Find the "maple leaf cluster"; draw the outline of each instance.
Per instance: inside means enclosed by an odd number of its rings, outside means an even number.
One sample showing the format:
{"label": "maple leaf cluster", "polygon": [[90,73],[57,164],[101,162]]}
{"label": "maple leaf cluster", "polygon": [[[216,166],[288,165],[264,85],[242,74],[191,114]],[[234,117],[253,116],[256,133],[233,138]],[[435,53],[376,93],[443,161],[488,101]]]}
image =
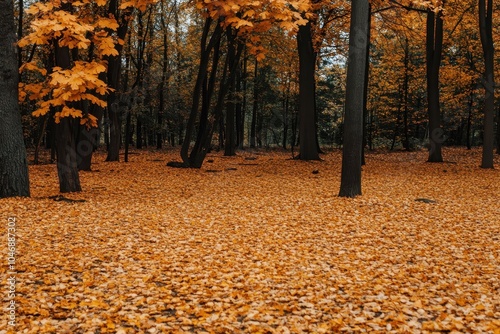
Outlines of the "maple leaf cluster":
{"label": "maple leaf cluster", "polygon": [[291,32],[295,32],[299,26],[307,23],[312,14],[310,11],[312,7],[309,1],[270,0],[260,1],[232,0],[228,1],[216,0],[199,0],[196,4],[197,8],[202,10],[207,15],[215,19],[220,19],[223,26],[228,27],[232,27],[238,31],[238,36],[244,40],[248,47],[249,53],[255,55],[259,61],[265,57],[266,50],[260,45],[261,41],[260,33],[270,30],[274,25]]}
{"label": "maple leaf cluster", "polygon": [[32,62],[26,63],[20,68],[21,72],[30,71],[38,73],[38,80],[27,84],[20,83],[20,100],[28,98],[36,101],[38,108],[32,114],[36,116],[42,116],[48,113],[51,107],[60,107],[60,110],[55,112],[55,122],[59,122],[61,117],[70,117],[81,118],[81,123],[90,126],[97,126],[97,119],[88,113],[84,113],[73,105],[75,101],[86,101],[104,108],[107,104],[103,98],[110,90],[104,81],[99,78],[99,74],[107,71],[105,57],[118,55],[115,45],[123,42],[113,37],[112,33],[119,27],[115,18],[89,14],[94,6],[102,7],[106,5],[106,1],[96,1],[86,0],[68,3],[55,1],[34,3],[26,12],[34,17],[31,24],[31,32],[19,41],[19,46],[23,47],[31,44],[51,47],[55,42],[59,48],[66,47],[70,49],[85,50],[92,46],[95,54],[94,59],[84,60],[74,60],[70,68],[63,69],[59,67],[46,68],[39,62]]}

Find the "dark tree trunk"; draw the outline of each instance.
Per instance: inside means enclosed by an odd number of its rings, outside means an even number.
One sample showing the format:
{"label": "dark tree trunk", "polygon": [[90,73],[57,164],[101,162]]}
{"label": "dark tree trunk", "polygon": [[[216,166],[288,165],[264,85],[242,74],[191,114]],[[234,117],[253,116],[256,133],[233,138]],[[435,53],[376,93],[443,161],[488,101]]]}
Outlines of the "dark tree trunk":
{"label": "dark tree trunk", "polygon": [[363,99],[365,80],[366,52],[368,33],[369,11],[369,4],[368,0],[360,0],[352,2],[349,42],[349,50],[346,89],[346,98],[344,128],[341,182],[339,196],[344,197],[354,197],[361,194],[362,132],[363,134]]}
{"label": "dark tree trunk", "polygon": [[466,137],[466,141],[467,149],[471,151],[471,135],[472,121],[473,105],[474,91],[472,86],[471,85],[471,90],[469,95],[468,104],[468,113],[467,124]]}
{"label": "dark tree trunk", "polygon": [[237,153],[235,152],[236,136],[235,131],[236,127],[235,125],[236,103],[235,104],[236,81],[237,75],[239,71],[239,66],[234,63],[240,61],[234,58],[237,57],[237,53],[236,46],[237,48],[236,36],[229,28],[227,32],[228,38],[228,64],[235,73],[230,73],[227,83],[229,100],[226,104],[226,114],[225,151],[224,156],[233,156]]}
{"label": "dark tree trunk", "polygon": [[499,154],[500,156],[500,106],[497,111],[497,154]]}
{"label": "dark tree trunk", "polygon": [[[108,105],[109,131],[109,143],[106,161],[119,161],[119,152],[121,140],[121,124],[122,118],[120,111],[118,100],[118,96],[116,92],[119,88],[120,75],[121,71],[121,53],[124,46],[120,44],[116,44],[115,47],[119,54],[116,56],[109,56],[107,60],[108,64],[108,73],[107,83],[109,87],[115,90],[114,92],[109,92],[107,101]],[[118,9],[118,0],[111,0],[109,6],[108,13],[119,19],[119,26],[117,30],[117,37],[122,40],[124,40],[127,33],[129,20],[131,14],[129,10],[125,10],[120,13]]]}
{"label": "dark tree trunk", "polygon": [[[214,49],[218,53],[222,31],[218,22],[217,22],[214,30],[208,41],[208,36],[213,22],[210,17],[206,18],[201,40],[201,55],[197,78],[194,88],[192,105],[188,121],[186,127],[185,134],[181,150],[181,157],[185,166],[190,167],[189,149],[194,133],[197,116],[199,112],[200,100],[206,100],[206,83],[208,82],[207,78],[210,59],[210,55]],[[202,106],[201,118],[203,115],[205,106]],[[217,64],[212,64],[212,70],[217,67]],[[206,126],[200,121],[200,127]],[[218,61],[218,56],[213,58]]]}
{"label": "dark tree trunk", "polygon": [[42,121],[38,123],[42,125],[39,133],[37,142],[35,146],[34,157],[34,161],[32,162],[36,165],[40,164],[39,163],[39,152],[42,141],[45,135],[46,130],[48,121],[51,116],[49,111],[45,116],[44,116]]}
{"label": "dark tree trunk", "polygon": [[483,82],[485,89],[484,121],[483,148],[481,168],[494,168],[494,95],[495,84],[494,77],[494,48],[492,30],[493,0],[479,0],[479,13],[480,33],[484,56],[485,68]]}
{"label": "dark tree trunk", "polygon": [[[212,68],[208,77],[205,73],[201,95],[202,103],[196,140],[187,160],[188,167],[199,168],[201,167],[207,152],[210,147],[212,139],[213,131],[221,119],[221,118],[215,116],[213,122],[209,122],[210,108],[213,95],[215,90],[218,66],[220,58],[221,30],[218,30],[221,25],[217,25],[216,30],[212,38],[216,36],[213,48]],[[222,88],[222,82],[225,80],[227,72],[227,62],[225,63],[221,81],[219,95],[215,109],[216,115],[218,109],[222,110],[223,105]],[[207,67],[205,71],[209,71]]]}
{"label": "dark tree trunk", "polygon": [[[24,11],[24,1],[22,0],[18,0],[18,25],[17,40],[20,40],[23,36],[23,31]],[[23,65],[22,48],[18,47],[18,68],[19,68]]]}
{"label": "dark tree trunk", "polygon": [[229,91],[230,99],[227,104],[226,111],[226,120],[225,147],[224,145],[225,150],[224,155],[227,156],[233,156],[236,154],[235,150],[236,146],[235,145],[236,141],[235,125],[236,105],[234,101],[234,88],[235,90],[234,84],[236,83],[232,82],[234,83],[230,83],[230,87]]}
{"label": "dark tree trunk", "polygon": [[253,97],[252,116],[251,120],[250,135],[250,147],[255,149],[256,145],[256,126],[257,122],[258,100],[259,91],[258,68],[258,62],[256,58],[254,68],[254,78]]}
{"label": "dark tree trunk", "polygon": [[[236,118],[235,124],[236,142],[236,146],[239,150],[243,148],[244,118],[243,99],[241,98],[243,78],[244,74],[244,64],[242,64],[236,74],[236,88],[235,86],[236,94],[235,116]],[[246,61],[244,59],[243,63]]]}
{"label": "dark tree trunk", "polygon": [[78,127],[78,120],[67,117],[61,119],[60,123],[56,124],[56,136],[57,140],[56,144],[57,158],[57,166],[60,188],[60,192],[64,193],[69,192],[77,192],[81,191],[79,176],[77,165],[77,156],[75,148],[75,132]]}
{"label": "dark tree trunk", "polygon": [[[215,129],[215,125],[222,119],[224,102],[232,82],[234,82],[240,59],[243,48],[243,44],[236,42],[236,32],[231,28],[226,29],[228,45],[228,53],[226,56],[223,72],[220,78],[218,95],[216,104],[213,113],[213,122],[208,122],[206,115],[200,120],[200,125],[204,125],[203,131],[199,130],[197,140],[190,155],[190,166],[196,168],[200,168],[209,149],[210,149],[211,141]],[[212,71],[210,77],[207,97],[204,102],[205,108],[208,112],[210,104],[211,91],[213,91],[216,74],[216,65]],[[216,47],[217,53],[214,53],[214,61],[219,58],[218,51],[219,47]]]}
{"label": "dark tree trunk", "polygon": [[28,166],[22,128],[21,117],[18,104],[18,70],[16,54],[16,38],[14,21],[13,0],[0,1],[0,32],[2,36],[0,40],[0,158],[0,198],[20,196],[30,197]]}
{"label": "dark tree trunk", "polygon": [[[56,133],[56,144],[57,166],[60,188],[60,192],[77,192],[81,191],[78,169],[76,143],[76,136],[78,132],[79,125],[79,121],[69,117],[64,117],[55,125]],[[55,65],[67,70],[71,66],[70,55],[70,51],[68,47],[63,47],[59,46],[58,41],[55,41]]]}
{"label": "dark tree trunk", "polygon": [[282,146],[285,151],[287,148],[288,131],[289,123],[289,100],[290,88],[288,84],[285,100],[284,98],[283,123],[283,135]]}
{"label": "dark tree trunk", "polygon": [[[77,152],[78,170],[90,171],[91,167],[92,157],[93,153],[98,146],[100,134],[100,130],[99,127],[90,128],[90,129],[85,126],[81,125],[79,127],[79,132],[77,138],[77,145],[76,143]],[[103,111],[101,107],[94,105],[92,105],[87,107],[90,109],[90,113],[98,119],[102,119],[102,113]]]}
{"label": "dark tree trunk", "polygon": [[156,149],[161,149],[163,142],[163,116],[166,110],[165,101],[165,96],[168,89],[168,83],[167,79],[169,66],[168,65],[169,52],[168,45],[168,25],[165,19],[165,12],[163,2],[160,2],[161,8],[161,23],[163,34],[163,42],[162,65],[162,74],[161,81],[159,87],[159,104],[157,116],[156,145]]}
{"label": "dark tree trunk", "polygon": [[[80,178],[78,174],[78,163],[76,145],[76,136],[79,124],[78,120],[68,117],[64,117],[55,125],[56,137],[57,173],[59,177],[59,189],[61,193],[72,192],[77,192],[82,190],[80,183]],[[58,42],[55,42],[55,46],[56,66],[59,66],[64,69],[71,67],[70,56],[70,51],[68,47],[62,47],[58,45]]]}
{"label": "dark tree trunk", "polygon": [[368,27],[368,35],[366,41],[367,44],[366,49],[366,64],[364,77],[365,81],[364,89],[363,94],[363,131],[362,154],[362,165],[366,165],[365,154],[365,149],[367,145],[367,120],[369,113],[367,109],[368,97],[368,90],[370,62],[370,56],[371,34],[371,4],[369,4]]}
{"label": "dark tree trunk", "polygon": [[143,145],[143,140],[142,129],[143,131],[142,125],[141,116],[137,116],[136,123],[136,148],[138,149],[142,149]]}
{"label": "dark tree trunk", "polygon": [[409,42],[408,37],[405,38],[404,59],[404,75],[403,90],[404,118],[403,116],[404,126],[404,137],[403,146],[406,151],[410,151],[411,147],[410,148],[409,131],[409,62],[410,58],[409,49]]}
{"label": "dark tree trunk", "polygon": [[427,76],[427,93],[428,105],[429,127],[429,133],[430,147],[429,151],[428,162],[443,162],[441,149],[444,138],[444,134],[441,128],[440,96],[439,89],[439,73],[442,56],[443,32],[443,27],[442,10],[436,14],[431,8],[427,12],[426,52]]}
{"label": "dark tree trunk", "polygon": [[132,112],[128,111],[126,116],[125,131],[125,144],[124,142],[125,148],[124,157],[124,161],[127,162],[129,161],[128,157],[129,153],[129,147],[132,140],[133,133],[133,129],[131,129],[131,113]]}
{"label": "dark tree trunk", "polygon": [[299,60],[299,115],[300,157],[301,160],[320,160],[319,154],[317,137],[316,116],[315,89],[315,74],[316,56],[314,51],[312,38],[311,23],[308,23],[299,27],[297,37]]}

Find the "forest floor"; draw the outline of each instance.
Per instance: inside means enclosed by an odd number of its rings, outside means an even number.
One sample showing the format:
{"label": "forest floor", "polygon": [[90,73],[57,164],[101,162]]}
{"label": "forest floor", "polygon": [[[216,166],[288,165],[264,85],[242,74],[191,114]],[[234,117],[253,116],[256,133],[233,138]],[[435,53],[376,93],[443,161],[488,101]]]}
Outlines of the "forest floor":
{"label": "forest floor", "polygon": [[[105,154],[96,154],[92,172],[81,172],[83,192],[59,196],[55,164],[30,166],[31,198],[0,199],[1,262],[2,312],[0,319],[0,333],[255,333],[330,333],[341,332],[418,333],[449,332],[500,333],[500,158],[496,156],[496,170],[479,169],[481,150],[444,149],[445,164],[425,163],[427,152],[368,153],[363,173],[363,195],[354,199],[338,198],[341,155],[339,151],[324,154],[323,161],[306,162],[290,160],[290,153],[246,150],[233,157],[225,157],[220,153],[211,153],[200,170],[168,168],[165,162],[179,159],[178,151],[160,152],[134,151],[128,163],[104,162]],[[7,221],[16,217],[16,261],[13,275],[7,264]],[[9,276],[15,276],[15,330],[7,325]]]}

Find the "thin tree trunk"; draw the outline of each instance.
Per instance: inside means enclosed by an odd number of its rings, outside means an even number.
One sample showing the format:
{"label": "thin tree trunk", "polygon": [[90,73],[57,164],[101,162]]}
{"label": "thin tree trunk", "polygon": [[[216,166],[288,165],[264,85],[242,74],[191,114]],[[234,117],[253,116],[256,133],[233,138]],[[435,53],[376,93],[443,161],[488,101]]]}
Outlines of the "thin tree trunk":
{"label": "thin tree trunk", "polygon": [[467,149],[471,151],[471,132],[472,122],[473,102],[474,92],[471,86],[471,90],[469,95],[468,104],[468,113],[467,124],[466,137],[466,141]]}
{"label": "thin tree trunk", "polygon": [[205,81],[206,83],[207,72],[209,65],[210,55],[214,47],[218,48],[221,37],[221,28],[217,21],[214,31],[207,44],[208,35],[212,24],[212,18],[206,18],[201,40],[201,55],[197,78],[194,88],[192,105],[188,121],[186,126],[184,139],[181,150],[181,157],[185,166],[189,167],[190,163],[189,153],[189,149],[193,135],[196,120],[199,110],[200,101],[203,97],[203,88]]}
{"label": "thin tree trunk", "polygon": [[410,56],[409,51],[409,41],[408,37],[405,38],[404,59],[404,74],[403,91],[404,115],[403,119],[404,123],[404,140],[403,145],[406,151],[410,151],[409,128],[409,61]]}
{"label": "thin tree trunk", "polygon": [[0,198],[20,196],[29,197],[30,195],[28,171],[28,165],[22,130],[21,115],[19,111],[18,99],[18,70],[16,54],[16,36],[15,31],[13,1],[11,0],[0,1],[0,32],[2,36],[0,40],[0,152]]}
{"label": "thin tree trunk", "polygon": [[288,83],[286,95],[284,102],[283,119],[283,135],[282,146],[285,151],[287,148],[288,131],[289,125],[289,100],[290,88]]}
{"label": "thin tree trunk", "polygon": [[226,104],[226,122],[225,151],[224,156],[233,156],[236,154],[235,149],[236,140],[235,130],[236,126],[235,125],[236,105],[235,103],[236,81],[237,75],[239,71],[239,66],[235,66],[236,49],[236,36],[233,32],[231,28],[227,30],[228,42],[228,61],[229,65],[233,68],[236,73],[230,73],[228,80],[228,92],[229,100]]}
{"label": "thin tree trunk", "polygon": [[[120,55],[114,56],[110,56],[107,58],[108,68],[107,75],[108,73],[107,83],[109,88],[111,88],[116,91],[109,92],[107,101],[108,105],[107,109],[109,121],[109,140],[108,153],[106,161],[119,161],[119,154],[121,139],[121,126],[122,117],[119,106],[118,97],[116,92],[119,88],[121,69],[121,53],[123,49],[123,45],[118,43],[114,46]],[[119,26],[117,30],[117,37],[122,40],[124,40],[128,30],[129,17],[132,13],[128,10],[124,10],[120,13],[118,9],[118,0],[111,0],[108,8],[108,13],[119,19]]]}
{"label": "thin tree trunk", "polygon": [[38,138],[35,148],[34,155],[34,159],[33,163],[36,165],[40,164],[39,163],[39,152],[43,137],[44,137],[47,126],[48,120],[51,116],[52,117],[50,113],[47,113],[44,117],[42,123],[42,127],[40,132]]}
{"label": "thin tree trunk", "polygon": [[370,71],[370,56],[371,34],[371,4],[369,4],[368,27],[368,36],[366,42],[367,42],[366,51],[366,61],[365,74],[364,78],[365,80],[365,84],[363,94],[363,132],[362,155],[362,165],[366,165],[365,154],[365,149],[367,145],[367,118],[369,114],[367,109],[368,97],[369,69]]}
{"label": "thin tree trunk", "polygon": [[168,41],[168,25],[165,19],[165,14],[164,5],[163,1],[160,2],[161,8],[161,23],[163,34],[162,73],[161,81],[159,87],[159,104],[157,116],[156,145],[156,149],[161,149],[163,142],[163,116],[166,111],[165,102],[166,89],[168,91],[168,83],[167,79],[168,75],[168,60],[169,56]]}
{"label": "thin tree trunk", "polygon": [[483,82],[485,89],[484,122],[483,147],[481,168],[494,168],[494,99],[495,95],[494,66],[494,48],[492,30],[493,0],[485,0],[479,0],[479,13],[480,33],[483,50],[485,66]]}
{"label": "thin tree trunk", "polygon": [[436,14],[431,8],[427,12],[426,54],[427,72],[427,89],[428,105],[429,127],[429,135],[430,145],[428,162],[443,162],[441,149],[444,138],[444,134],[441,128],[440,96],[439,89],[439,72],[442,56],[443,30],[442,10]]}
{"label": "thin tree trunk", "polygon": [[256,126],[257,122],[258,100],[259,89],[258,70],[258,62],[256,58],[255,60],[254,71],[254,79],[253,96],[253,100],[252,115],[250,133],[250,147],[255,149],[256,145]]}
{"label": "thin tree trunk", "polygon": [[[18,0],[18,27],[17,40],[20,40],[23,36],[23,29],[24,9],[24,1],[22,0]],[[22,48],[18,47],[18,68],[19,68],[23,65]]]}

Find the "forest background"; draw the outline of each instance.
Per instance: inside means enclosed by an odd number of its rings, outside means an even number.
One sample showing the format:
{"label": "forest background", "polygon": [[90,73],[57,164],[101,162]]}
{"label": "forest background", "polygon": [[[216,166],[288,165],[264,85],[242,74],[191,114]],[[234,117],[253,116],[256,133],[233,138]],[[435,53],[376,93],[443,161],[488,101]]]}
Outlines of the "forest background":
{"label": "forest background", "polygon": [[[118,161],[120,148],[124,148],[127,162],[129,147],[180,147],[183,166],[200,167],[208,150],[221,148],[227,156],[244,147],[298,147],[299,158],[306,160],[318,159],[320,147],[342,147],[344,138],[348,45],[351,6],[349,1],[324,2],[278,1],[265,2],[223,1],[184,2],[180,1],[101,1],[30,3],[16,3],[17,34],[19,39],[18,65],[21,70],[20,88],[24,143],[35,151],[35,164],[41,147],[51,149],[52,160],[56,159],[57,145],[72,167],[71,176],[60,175],[61,190],[78,191],[77,170],[90,170],[93,150],[103,143],[107,147],[107,161]],[[492,155],[494,141],[500,153],[498,112],[499,104],[494,95],[494,41],[498,39],[497,11],[494,2],[445,1],[372,1],[367,35],[356,41],[358,47],[368,47],[366,75],[358,80],[365,82],[363,101],[363,147],[413,150],[430,147],[429,161],[442,161],[440,145],[463,145],[469,148],[486,143],[485,151]],[[492,167],[492,157],[483,157],[482,167]]]}

